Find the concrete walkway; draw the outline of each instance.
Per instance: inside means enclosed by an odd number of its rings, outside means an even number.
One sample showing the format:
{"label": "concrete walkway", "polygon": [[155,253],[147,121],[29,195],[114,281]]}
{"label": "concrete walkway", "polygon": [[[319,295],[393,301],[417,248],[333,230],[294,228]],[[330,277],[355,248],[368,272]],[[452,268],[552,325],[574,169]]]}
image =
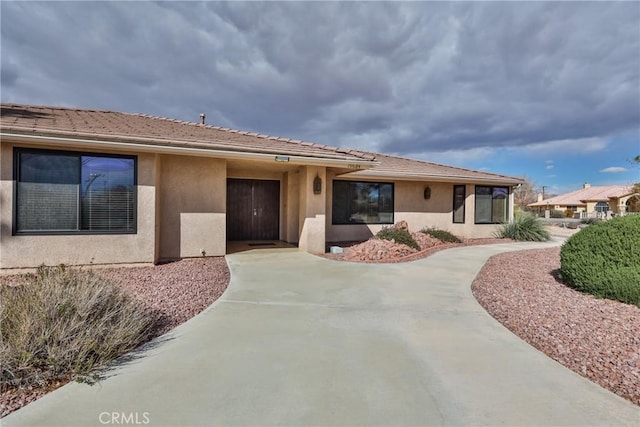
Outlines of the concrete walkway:
{"label": "concrete walkway", "polygon": [[257,250],[228,256],[233,280],[224,296],[205,312],[163,337],[156,345],[111,372],[111,376],[95,386],[71,383],[1,420],[2,426],[139,424],[180,426],[273,425],[301,426],[406,425],[640,425],[640,409],[561,366],[510,333],[479,306],[470,292],[470,283],[490,255],[509,250],[540,247],[546,244],[502,244],[445,250],[419,261],[404,264],[366,265],[330,261],[293,250]]}

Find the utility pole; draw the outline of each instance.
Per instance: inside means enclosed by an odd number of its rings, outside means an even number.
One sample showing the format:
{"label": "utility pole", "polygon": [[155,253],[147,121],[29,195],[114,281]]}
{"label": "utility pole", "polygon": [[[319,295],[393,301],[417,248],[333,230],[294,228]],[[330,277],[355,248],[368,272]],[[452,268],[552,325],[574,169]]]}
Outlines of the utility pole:
{"label": "utility pole", "polygon": [[547,186],[542,186],[542,199],[545,200],[545,189],[549,187]]}

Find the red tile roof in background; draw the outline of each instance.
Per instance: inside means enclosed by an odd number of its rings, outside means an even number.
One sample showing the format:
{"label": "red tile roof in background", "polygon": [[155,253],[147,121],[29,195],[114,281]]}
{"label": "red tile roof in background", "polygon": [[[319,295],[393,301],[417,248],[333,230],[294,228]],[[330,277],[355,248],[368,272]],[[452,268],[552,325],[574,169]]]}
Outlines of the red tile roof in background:
{"label": "red tile roof in background", "polygon": [[568,205],[566,206],[582,205],[588,202],[608,201],[613,198],[617,198],[632,194],[632,186],[612,185],[610,186],[594,186],[577,190],[572,192],[546,199],[540,202],[536,202],[528,205],[534,207],[543,207],[547,205]]}

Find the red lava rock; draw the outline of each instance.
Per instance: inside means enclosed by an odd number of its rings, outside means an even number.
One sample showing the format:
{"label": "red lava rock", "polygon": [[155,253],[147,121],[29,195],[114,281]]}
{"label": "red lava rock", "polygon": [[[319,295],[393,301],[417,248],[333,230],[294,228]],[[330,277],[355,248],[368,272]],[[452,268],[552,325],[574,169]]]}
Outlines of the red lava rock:
{"label": "red lava rock", "polygon": [[[487,262],[472,284],[472,291],[479,303],[495,318],[521,338],[563,365],[607,389],[640,406],[640,307],[606,299],[599,299],[567,287],[556,279],[560,267],[559,248],[511,252],[497,255]],[[548,333],[536,333],[544,328]]]}
{"label": "red lava rock", "polygon": [[[498,239],[492,238],[467,240],[462,243],[446,243],[429,235],[419,232],[410,233],[421,249],[420,252],[403,244],[399,244],[395,242],[376,238],[375,237],[363,242],[338,242],[334,244],[344,248],[344,253],[340,254],[324,254],[320,256],[330,259],[353,262],[372,263],[392,263],[412,261],[426,257],[440,250],[457,246],[469,246],[482,244],[501,243],[509,242],[509,239]],[[403,220],[396,224],[392,227],[400,226],[404,227]]]}
{"label": "red lava rock", "polygon": [[402,220],[390,227],[393,229],[403,229],[408,230],[408,223],[404,220]]}

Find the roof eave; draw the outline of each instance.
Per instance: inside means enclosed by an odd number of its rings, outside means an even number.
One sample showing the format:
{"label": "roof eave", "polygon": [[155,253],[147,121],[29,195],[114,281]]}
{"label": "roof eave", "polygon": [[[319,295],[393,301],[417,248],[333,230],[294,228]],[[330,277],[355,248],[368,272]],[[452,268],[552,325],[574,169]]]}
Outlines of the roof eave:
{"label": "roof eave", "polygon": [[117,141],[105,139],[96,139],[74,138],[46,135],[33,135],[0,131],[0,139],[5,139],[15,142],[34,145],[54,145],[60,147],[75,148],[88,146],[105,149],[121,150],[165,154],[173,154],[241,160],[276,161],[283,161],[289,164],[338,167],[356,170],[365,170],[380,164],[376,161],[352,158],[339,158],[295,155],[284,153],[261,153],[249,151],[222,150],[215,148],[196,148],[192,147],[140,142]]}
{"label": "roof eave", "polygon": [[377,172],[374,168],[361,172],[350,172],[347,176],[350,174],[358,177],[392,179],[398,181],[422,181],[437,182],[472,183],[502,184],[514,186],[525,182],[524,179],[507,177],[480,177],[438,174],[401,173],[381,172]]}

